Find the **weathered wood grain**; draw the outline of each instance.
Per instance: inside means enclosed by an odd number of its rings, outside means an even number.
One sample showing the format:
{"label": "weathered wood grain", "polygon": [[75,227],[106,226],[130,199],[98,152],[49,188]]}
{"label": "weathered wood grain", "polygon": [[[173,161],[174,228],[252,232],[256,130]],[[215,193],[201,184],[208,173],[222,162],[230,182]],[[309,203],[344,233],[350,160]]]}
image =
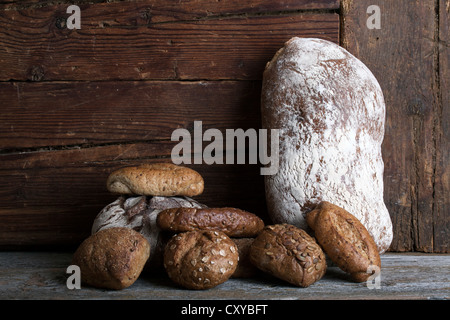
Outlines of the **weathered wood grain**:
{"label": "weathered wood grain", "polygon": [[383,154],[385,165],[385,201],[391,214],[394,225],[394,240],[390,250],[399,251],[408,251],[443,252],[447,250],[441,239],[435,244],[435,230],[439,230],[439,239],[444,234],[448,237],[448,217],[449,210],[448,201],[443,193],[449,194],[448,182],[443,182],[440,178],[445,172],[438,173],[436,158],[441,163],[448,163],[449,159],[445,149],[440,115],[443,107],[439,97],[449,87],[439,86],[439,78],[443,73],[437,61],[438,29],[435,1],[376,1],[381,10],[381,29],[368,29],[365,22],[369,16],[365,11],[374,1],[355,1],[343,0],[342,5],[342,44],[365,63],[372,70],[379,81],[385,96],[387,111],[386,131],[383,147]]}
{"label": "weathered wood grain", "polygon": [[[339,9],[339,0],[287,0],[283,1],[261,0],[223,0],[219,1],[215,0],[188,1],[172,0],[167,0],[163,1],[157,0],[56,0],[2,0],[0,4],[9,10],[13,9],[17,10],[23,8],[39,8],[61,4],[69,5],[74,4],[78,5],[91,4],[103,5],[103,7],[108,13],[112,8],[115,11],[125,10],[129,7],[141,7],[150,9],[151,16],[165,16],[167,20],[157,20],[158,22],[184,19],[191,19],[205,16],[229,14],[239,14],[263,12],[272,12],[290,10],[327,9]],[[120,3],[125,2],[126,6]],[[156,11],[156,15],[151,13]]]}
{"label": "weathered wood grain", "polygon": [[[260,82],[265,64],[284,43],[294,35],[319,37],[338,42],[339,16],[335,13],[339,3],[335,0],[295,1],[220,1],[167,1],[150,0],[146,1],[75,1],[81,8],[81,30],[68,30],[65,25],[67,1],[3,1],[0,5],[0,101],[0,177],[10,183],[0,186],[0,247],[72,245],[88,234],[93,219],[100,209],[116,198],[105,190],[105,181],[108,173],[116,167],[151,162],[170,161],[170,151],[175,143],[170,141],[172,130],[184,127],[192,132],[194,120],[202,120],[204,129],[260,128],[259,108]],[[199,200],[211,206],[236,206],[265,216],[264,184],[257,165],[194,165],[204,177],[206,188]]]}
{"label": "weathered wood grain", "polygon": [[2,109],[0,116],[0,149],[35,148],[49,146],[54,147],[68,145],[119,143],[128,141],[169,140],[173,131],[178,128],[186,128],[192,131],[194,120],[202,121],[204,129],[215,128],[223,131],[227,128],[260,128],[260,81],[208,81],[188,82],[166,81],[123,81],[113,82],[103,81],[101,82],[84,82],[0,83],[0,93]]}
{"label": "weathered wood grain", "polygon": [[[39,246],[72,245],[88,234],[92,219],[104,205],[116,198],[105,191],[104,181],[109,171],[116,167],[148,161],[170,161],[170,134],[176,128],[192,129],[193,120],[202,120],[205,128],[259,128],[259,99],[262,70],[275,51],[291,36],[313,36],[339,42],[339,18],[341,25],[341,44],[368,65],[378,79],[385,94],[387,109],[386,137],[383,146],[385,166],[385,197],[394,225],[395,238],[391,250],[402,251],[448,252],[450,198],[449,95],[449,0],[397,1],[343,0],[338,17],[339,0],[233,1],[201,0],[83,1],[2,0],[0,7],[0,177],[7,182],[0,185],[0,248]],[[200,200],[211,205],[232,205],[265,215],[263,185],[258,166],[200,165],[195,167],[204,175],[208,186]],[[80,4],[82,30],[68,30],[65,25],[68,4]],[[370,30],[366,28],[367,6],[376,4],[381,8],[381,30]]]}
{"label": "weathered wood grain", "polygon": [[[369,289],[365,283],[353,283],[345,273],[334,266],[329,266],[323,278],[306,289],[295,287],[267,275],[261,275],[246,279],[231,279],[211,290],[188,290],[175,286],[165,274],[153,274],[144,272],[132,286],[123,290],[102,290],[81,285],[81,290],[68,290],[66,284],[67,278],[66,269],[71,263],[72,253],[38,252],[1,252],[0,257],[0,299],[115,299],[176,300],[180,299],[189,300],[192,305],[197,305],[193,300],[204,299],[213,300],[213,306],[222,306],[222,300],[259,300],[258,304],[266,304],[270,299],[281,300],[322,300],[326,299],[341,300],[362,300],[446,299],[450,298],[448,270],[450,266],[450,255],[414,254],[384,254],[381,258],[382,263],[380,289]],[[165,311],[176,317],[181,310],[170,308]],[[285,306],[298,308],[298,302],[292,301]]]}
{"label": "weathered wood grain", "polygon": [[[117,196],[110,194],[106,189],[106,178],[111,171],[120,167],[141,164],[145,162],[170,162],[170,152],[174,143],[166,142],[149,142],[88,148],[5,155],[0,156],[2,165],[0,176],[9,183],[0,184],[0,248],[31,247],[35,246],[60,247],[68,246],[78,243],[89,234],[93,220],[103,207],[115,200]],[[188,165],[203,176],[205,183],[205,192],[194,199],[213,207],[237,207],[252,212],[267,220],[263,182],[258,165],[228,165]]]}
{"label": "weathered wood grain", "polygon": [[[82,27],[78,30],[66,29],[65,20],[69,16],[65,11],[68,5],[46,6],[38,9],[0,10],[0,69],[0,80],[30,80],[34,81],[49,80],[95,80],[128,79],[260,79],[265,64],[282,45],[294,35],[306,37],[319,37],[338,42],[338,14],[300,13],[293,11],[274,14],[234,15],[251,6],[250,0],[239,6],[238,1],[230,2],[220,10],[204,19],[193,18],[205,16],[205,9],[198,1],[190,1],[177,10],[174,2],[169,2],[169,8],[159,10],[151,6],[152,2],[132,3],[128,2],[80,5],[82,16]],[[296,10],[287,3],[277,9]],[[178,10],[189,13],[189,17],[177,15]],[[161,13],[163,21],[156,23],[150,21],[157,20]],[[169,23],[165,20],[168,15],[175,21]],[[266,10],[276,10],[272,4]]]}
{"label": "weathered wood grain", "polygon": [[434,186],[435,184],[434,197],[435,201],[433,211],[433,219],[435,222],[433,225],[433,234],[434,232],[433,244],[436,252],[449,252],[450,216],[450,157],[450,53],[450,0],[441,0],[439,3],[439,42],[436,43],[437,56],[438,60],[436,62],[439,66],[439,74],[435,74],[435,80],[437,89],[439,89],[436,99],[435,120],[436,130],[434,140],[437,147],[435,160],[436,162]]}

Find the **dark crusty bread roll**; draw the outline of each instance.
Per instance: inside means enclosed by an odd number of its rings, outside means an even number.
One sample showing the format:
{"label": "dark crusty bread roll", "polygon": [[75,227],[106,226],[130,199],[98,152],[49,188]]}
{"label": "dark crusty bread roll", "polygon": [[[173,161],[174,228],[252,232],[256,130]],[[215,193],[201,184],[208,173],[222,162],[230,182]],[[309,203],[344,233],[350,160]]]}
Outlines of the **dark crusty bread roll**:
{"label": "dark crusty bread roll", "polygon": [[316,208],[307,214],[306,219],[309,226],[314,230],[314,234],[317,240],[325,252],[334,263],[344,271],[349,273],[355,281],[360,282],[366,281],[372,273],[368,271],[370,266],[375,266],[381,269],[381,260],[374,241],[364,226],[351,214],[345,210],[331,203],[325,201],[318,204]]}
{"label": "dark crusty bread roll", "polygon": [[279,168],[277,174],[265,176],[268,211],[273,223],[290,223],[304,229],[308,228],[303,216],[322,200],[336,204],[354,214],[367,229],[374,239],[380,253],[387,250],[392,240],[392,225],[389,214],[383,200],[383,172],[384,166],[381,153],[381,145],[384,137],[385,109],[383,94],[377,81],[369,69],[360,61],[343,48],[326,40],[303,38],[291,38],[266,66],[263,77],[262,98],[262,111],[263,129],[280,129],[279,160]]}
{"label": "dark crusty bread roll", "polygon": [[72,264],[79,266],[81,273],[81,281],[91,286],[103,288],[116,289],[122,289],[131,286],[139,276],[150,254],[150,247],[148,242],[140,233],[128,228],[110,228],[96,233],[83,241],[74,254]]}
{"label": "dark crusty bread roll", "polygon": [[164,254],[164,266],[169,276],[173,281],[182,286],[191,289],[208,289],[216,286],[224,282],[229,279],[236,269],[239,257],[237,248],[234,242],[222,232],[214,231],[190,231],[174,235],[166,246]]}
{"label": "dark crusty bread roll", "polygon": [[303,230],[288,224],[267,225],[264,229],[253,242],[250,249],[250,260],[258,268],[294,285],[302,287],[308,287],[322,277],[326,271],[326,261],[324,253],[316,241]]}
{"label": "dark crusty bread roll", "polygon": [[237,208],[226,208],[180,208],[168,209],[160,212],[157,218],[157,223],[160,228],[164,230],[176,232],[181,232],[197,230],[214,230],[223,232],[231,237],[251,237],[256,236],[264,227],[264,221],[254,214]]}
{"label": "dark crusty bread roll", "polygon": [[154,164],[143,164],[139,166],[127,167],[116,170],[110,174],[107,180],[107,187],[110,192],[119,194],[130,195],[165,196],[193,196],[201,194],[204,188],[204,182],[202,176],[196,171],[186,167],[179,166],[169,163],[156,163]]}

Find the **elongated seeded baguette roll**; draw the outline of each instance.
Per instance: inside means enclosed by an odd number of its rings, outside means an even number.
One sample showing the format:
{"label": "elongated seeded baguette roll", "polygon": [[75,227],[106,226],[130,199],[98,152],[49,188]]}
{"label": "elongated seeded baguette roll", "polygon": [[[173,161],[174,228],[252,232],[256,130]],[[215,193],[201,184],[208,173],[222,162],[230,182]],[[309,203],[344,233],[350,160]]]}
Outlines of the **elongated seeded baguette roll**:
{"label": "elongated seeded baguette roll", "polygon": [[365,227],[374,239],[380,254],[387,250],[392,240],[392,225],[388,211],[383,200],[383,173],[384,167],[381,151],[381,145],[384,136],[385,110],[384,98],[379,84],[369,69],[360,61],[340,46],[324,40],[304,38],[291,38],[266,66],[263,79],[262,96],[262,112],[263,128],[272,129],[280,129],[279,169],[277,174],[265,176],[267,201],[269,213],[274,223],[289,223],[306,229],[305,214],[321,201],[329,201],[352,213]]}
{"label": "elongated seeded baguette roll", "polygon": [[204,188],[204,182],[202,176],[194,170],[186,167],[179,166],[169,163],[157,163],[153,164],[144,164],[132,167],[127,167],[116,170],[110,174],[107,180],[107,187],[110,192],[118,194],[129,195],[166,196],[187,196],[189,197],[201,194]]}

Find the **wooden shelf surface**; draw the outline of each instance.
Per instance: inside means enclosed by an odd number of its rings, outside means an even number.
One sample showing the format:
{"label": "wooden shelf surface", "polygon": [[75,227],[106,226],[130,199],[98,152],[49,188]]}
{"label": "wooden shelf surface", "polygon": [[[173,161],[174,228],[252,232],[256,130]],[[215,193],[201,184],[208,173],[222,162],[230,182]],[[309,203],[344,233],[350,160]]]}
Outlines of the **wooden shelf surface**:
{"label": "wooden shelf surface", "polygon": [[335,266],[329,267],[324,277],[319,281],[307,288],[298,288],[266,275],[245,279],[232,279],[214,288],[207,290],[189,290],[178,287],[163,273],[159,274],[143,273],[131,287],[118,291],[97,289],[81,285],[81,289],[69,290],[66,285],[67,278],[71,275],[65,272],[71,261],[72,253],[50,252],[0,252],[0,299],[51,299],[99,299],[103,300],[116,299],[179,300],[197,300],[201,299],[216,300],[322,300],[326,299],[349,300],[369,299],[374,300],[409,299],[448,299],[450,295],[450,254],[385,253],[382,257],[382,263],[380,289],[369,289],[366,283],[352,283],[347,275]]}

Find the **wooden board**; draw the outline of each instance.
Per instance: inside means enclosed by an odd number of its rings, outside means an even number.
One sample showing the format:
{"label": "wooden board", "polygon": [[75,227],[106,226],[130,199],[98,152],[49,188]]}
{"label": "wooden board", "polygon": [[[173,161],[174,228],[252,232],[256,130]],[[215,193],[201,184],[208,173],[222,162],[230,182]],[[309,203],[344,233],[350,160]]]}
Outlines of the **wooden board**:
{"label": "wooden board", "polygon": [[[379,289],[369,289],[366,283],[353,283],[346,274],[335,266],[329,266],[323,278],[306,289],[290,285],[285,282],[263,274],[251,278],[241,279],[230,279],[224,283],[209,290],[187,290],[176,286],[165,273],[155,274],[144,272],[131,287],[123,290],[105,290],[92,288],[82,285],[80,290],[68,290],[66,284],[67,278],[66,269],[71,263],[72,253],[38,252],[1,252],[0,257],[0,299],[74,299],[96,299],[171,300],[189,300],[192,305],[197,304],[193,300],[212,300],[213,305],[219,306],[223,300],[245,300],[247,304],[257,300],[259,304],[270,304],[270,300],[290,300],[286,307],[298,308],[298,300],[405,300],[420,299],[425,300],[450,299],[448,270],[450,266],[450,255],[386,253],[381,257],[382,265]],[[174,319],[182,309],[166,308],[167,312],[173,311]],[[161,306],[160,301],[154,307]],[[307,304],[310,311],[311,302]]]}
{"label": "wooden board", "polygon": [[[69,30],[63,21],[69,16],[66,12],[67,4],[17,10],[4,9],[0,17],[0,23],[3,27],[0,32],[0,58],[1,80],[90,80],[129,79],[260,79],[265,64],[287,39],[293,36],[318,37],[336,41],[338,34],[338,15],[292,11],[304,8],[301,3],[297,6],[288,2],[279,5],[273,0],[266,10],[290,10],[282,13],[264,14],[264,8],[252,15],[253,10],[247,10],[251,1],[228,1],[228,6],[224,7],[209,3],[204,6],[196,1],[183,2],[182,7],[178,6],[178,1],[145,1],[136,3],[132,2],[105,3],[80,5],[82,26],[80,30]],[[328,1],[331,5],[337,1]]]}
{"label": "wooden board", "polygon": [[169,140],[174,129],[179,128],[187,128],[192,131],[194,120],[202,121],[204,129],[215,128],[225,131],[226,128],[260,128],[259,98],[261,85],[260,81],[119,81],[83,82],[35,82],[34,83],[18,82],[0,82],[0,94],[3,98],[3,107],[0,116],[0,143],[4,149],[14,149],[33,148],[49,146],[53,147],[121,143],[133,141],[142,141]]}
{"label": "wooden board", "polygon": [[[73,1],[69,4],[79,4],[81,11],[81,30],[68,30],[65,24],[67,3],[58,1],[3,1],[0,5],[0,127],[0,176],[4,182],[0,188],[0,248],[16,248],[68,246],[78,245],[89,234],[93,219],[103,207],[115,199],[105,188],[106,176],[115,168],[147,162],[170,162],[170,152],[175,143],[170,141],[172,130],[184,128],[192,132],[195,119],[203,122],[203,129],[216,128],[223,132],[227,129],[260,127],[259,101],[262,74],[265,64],[291,36],[318,37],[338,43],[339,29],[338,0],[297,1],[212,1],[146,1]],[[266,218],[264,187],[258,165],[191,165],[205,177],[205,193],[196,199],[210,206],[233,206],[248,210]]]}
{"label": "wooden board", "polygon": [[[362,1],[342,0],[341,44],[359,58],[373,71],[383,90],[387,108],[386,132],[383,147],[383,154],[385,165],[384,181],[385,191],[385,201],[391,214],[394,226],[394,238],[391,250],[402,251],[448,252],[449,219],[450,201],[447,195],[450,194],[449,151],[449,105],[448,94],[449,90],[448,41],[448,1],[389,1],[385,0],[373,1]],[[381,29],[370,29],[365,25],[370,15],[366,9],[371,5],[377,5],[380,9]]]}
{"label": "wooden board", "polygon": [[[290,0],[223,1],[209,0],[77,1],[7,0],[0,3],[0,176],[4,182],[0,188],[0,248],[77,244],[88,234],[92,220],[101,208],[115,198],[105,190],[104,181],[109,171],[117,167],[149,161],[170,161],[170,152],[174,144],[169,137],[175,128],[193,129],[193,120],[203,120],[204,129],[260,128],[259,99],[262,70],[269,59],[291,36],[318,37],[339,43],[359,58],[374,72],[384,92],[387,108],[386,133],[383,145],[385,198],[394,226],[393,251],[448,252],[450,198],[449,71],[449,0],[408,1],[366,0]],[[199,199],[210,205],[234,205],[266,216],[263,184],[258,165],[196,165],[204,176],[208,187]],[[81,11],[81,30],[66,29],[68,4],[79,4]],[[378,5],[381,13],[381,29],[368,29],[366,23],[370,15],[367,10],[370,5]]]}

